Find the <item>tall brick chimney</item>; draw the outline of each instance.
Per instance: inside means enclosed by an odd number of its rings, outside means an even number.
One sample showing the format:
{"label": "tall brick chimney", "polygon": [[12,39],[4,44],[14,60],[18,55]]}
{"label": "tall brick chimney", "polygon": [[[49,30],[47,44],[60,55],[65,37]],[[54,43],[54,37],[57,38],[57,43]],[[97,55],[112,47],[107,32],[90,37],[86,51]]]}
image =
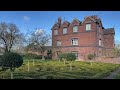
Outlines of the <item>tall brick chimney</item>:
{"label": "tall brick chimney", "polygon": [[58,19],[58,23],[61,27],[61,17],[59,17]]}
{"label": "tall brick chimney", "polygon": [[90,16],[92,17],[90,18],[97,19],[97,15],[92,15],[94,16]]}

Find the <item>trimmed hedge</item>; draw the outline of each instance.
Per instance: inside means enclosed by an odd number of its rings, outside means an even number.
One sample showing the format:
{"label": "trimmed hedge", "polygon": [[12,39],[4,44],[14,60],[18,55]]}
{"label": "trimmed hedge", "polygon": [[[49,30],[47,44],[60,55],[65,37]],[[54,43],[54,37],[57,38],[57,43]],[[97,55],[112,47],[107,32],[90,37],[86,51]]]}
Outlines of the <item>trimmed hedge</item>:
{"label": "trimmed hedge", "polygon": [[[21,55],[26,59],[42,59],[42,55],[40,55],[28,53],[29,54]],[[49,59],[53,59],[51,57],[45,56],[44,55],[45,60]]]}
{"label": "trimmed hedge", "polygon": [[66,59],[67,55],[66,53],[61,53],[63,54],[59,54],[58,57],[60,60]]}
{"label": "trimmed hedge", "polygon": [[61,60],[65,59],[69,61],[73,61],[77,58],[76,57],[74,53],[64,53],[59,55],[59,59]]}
{"label": "trimmed hedge", "polygon": [[68,53],[66,57],[66,60],[70,61],[74,61],[76,58],[75,54],[73,53]]}
{"label": "trimmed hedge", "polygon": [[30,53],[23,56],[25,59],[42,59],[42,55],[32,54]]}
{"label": "trimmed hedge", "polygon": [[23,59],[22,56],[19,55],[19,54],[11,52],[5,52],[1,58],[0,62],[1,60],[1,65],[4,67],[8,67],[9,68],[10,67],[12,69],[20,67],[23,63]]}

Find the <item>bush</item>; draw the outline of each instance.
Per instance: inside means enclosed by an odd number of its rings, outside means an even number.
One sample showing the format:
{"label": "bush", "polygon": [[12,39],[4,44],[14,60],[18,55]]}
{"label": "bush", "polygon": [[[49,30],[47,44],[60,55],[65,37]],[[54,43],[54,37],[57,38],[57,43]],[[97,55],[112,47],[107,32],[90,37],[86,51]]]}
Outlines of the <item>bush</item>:
{"label": "bush", "polygon": [[68,53],[66,56],[66,60],[70,61],[74,61],[76,58],[75,54],[73,53]]}
{"label": "bush", "polygon": [[95,54],[88,54],[88,56],[87,56],[89,60],[91,60],[95,58]]}
{"label": "bush", "polygon": [[42,59],[42,55],[40,55],[28,53],[29,54],[24,55],[24,58],[29,59]]}
{"label": "bush", "polygon": [[66,59],[67,55],[68,54],[63,53],[61,54],[59,54],[58,57],[60,60]]}
{"label": "bush", "polygon": [[9,52],[6,53],[5,52],[1,58],[1,63],[3,67],[17,68],[21,66],[23,64],[23,60],[22,56],[18,55],[20,54]]}
{"label": "bush", "polygon": [[46,61],[49,57],[48,56],[44,56],[44,57]]}

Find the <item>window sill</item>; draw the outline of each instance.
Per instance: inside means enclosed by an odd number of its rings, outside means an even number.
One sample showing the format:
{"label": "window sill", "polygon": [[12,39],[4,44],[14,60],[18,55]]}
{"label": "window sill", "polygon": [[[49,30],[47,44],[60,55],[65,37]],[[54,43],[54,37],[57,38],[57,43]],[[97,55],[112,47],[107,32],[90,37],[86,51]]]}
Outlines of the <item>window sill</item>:
{"label": "window sill", "polygon": [[79,33],[77,32],[73,32],[73,34]]}
{"label": "window sill", "polygon": [[88,32],[92,30],[86,30]]}
{"label": "window sill", "polygon": [[67,35],[67,33],[66,33],[62,35]]}
{"label": "window sill", "polygon": [[79,46],[77,45],[70,45],[73,46]]}

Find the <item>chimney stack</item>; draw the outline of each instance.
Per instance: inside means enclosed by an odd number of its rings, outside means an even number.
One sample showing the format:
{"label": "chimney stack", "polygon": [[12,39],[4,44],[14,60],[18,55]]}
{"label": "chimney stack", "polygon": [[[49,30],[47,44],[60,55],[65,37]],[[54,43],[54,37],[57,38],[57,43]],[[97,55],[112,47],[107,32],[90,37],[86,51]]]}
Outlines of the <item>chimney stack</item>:
{"label": "chimney stack", "polygon": [[59,17],[58,19],[58,23],[61,27],[61,17]]}
{"label": "chimney stack", "polygon": [[97,15],[92,15],[94,16],[90,16],[92,17],[90,18],[97,19]]}

